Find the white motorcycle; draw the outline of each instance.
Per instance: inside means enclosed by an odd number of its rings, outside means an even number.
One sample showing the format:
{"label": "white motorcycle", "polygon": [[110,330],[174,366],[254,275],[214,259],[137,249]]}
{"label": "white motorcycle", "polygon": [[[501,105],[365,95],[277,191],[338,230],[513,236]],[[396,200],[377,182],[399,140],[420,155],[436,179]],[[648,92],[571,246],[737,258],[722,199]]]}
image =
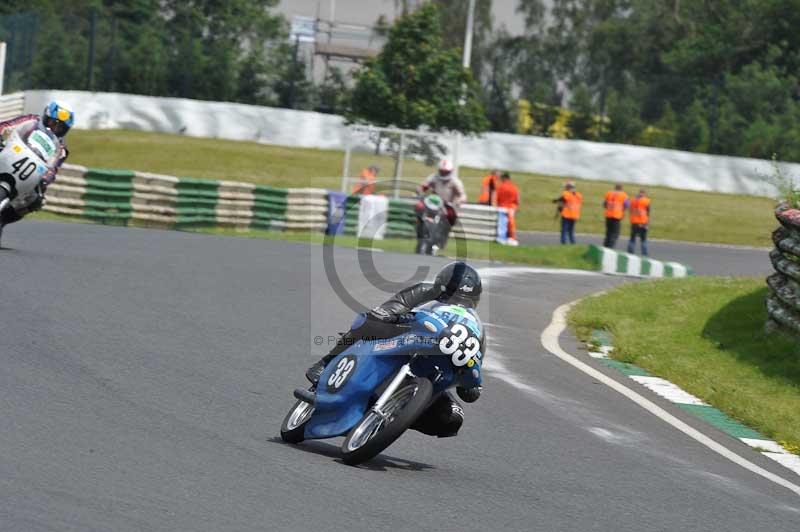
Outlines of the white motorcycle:
{"label": "white motorcycle", "polygon": [[[0,147],[0,217],[7,208],[23,209],[30,205],[48,184],[45,178],[49,170],[56,167],[60,154],[60,140],[49,130],[40,124],[22,132],[13,131]],[[1,239],[3,224],[0,220],[0,237]]]}

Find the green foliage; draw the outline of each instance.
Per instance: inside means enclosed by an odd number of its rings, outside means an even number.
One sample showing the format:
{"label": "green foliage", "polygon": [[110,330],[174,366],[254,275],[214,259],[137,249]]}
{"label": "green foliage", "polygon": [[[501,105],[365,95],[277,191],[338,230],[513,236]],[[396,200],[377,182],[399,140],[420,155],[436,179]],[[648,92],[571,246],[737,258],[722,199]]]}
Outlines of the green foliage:
{"label": "green foliage", "polygon": [[684,114],[679,123],[676,135],[676,146],[680,149],[692,151],[707,151],[709,130],[705,116],[705,109],[698,99],[694,101]]}
{"label": "green foliage", "polygon": [[[476,81],[482,79],[484,72],[488,67],[487,63],[490,50],[490,38],[493,31],[492,0],[476,0],[471,55],[470,68]],[[469,2],[461,0],[432,0],[439,7],[441,31],[444,46],[450,49],[461,50],[463,45],[467,19]]]}
{"label": "green foliage", "polygon": [[649,145],[664,148],[676,148],[677,144],[677,131],[679,127],[678,117],[668,102],[665,106],[661,116],[655,126],[656,133]]}
{"label": "green foliage", "polygon": [[[548,97],[558,106],[557,80],[563,80],[572,94],[585,86],[604,114],[611,117],[611,131],[601,139],[732,155],[767,158],[775,151],[782,160],[800,161],[800,105],[798,72],[800,68],[800,34],[791,30],[800,24],[800,2],[771,0],[716,1],[610,0],[553,0],[546,17],[542,0],[520,0],[518,10],[526,20],[525,45],[508,49],[507,58],[518,69],[515,79],[523,97],[533,102],[545,102]],[[572,130],[581,130],[580,124],[573,124]]]}
{"label": "green foliage", "polygon": [[514,40],[504,30],[500,30],[496,35],[496,39],[490,45],[485,54],[485,76],[482,94],[487,117],[492,131],[509,132],[515,132],[517,121],[515,110],[518,105],[513,95],[515,74],[513,64],[509,63],[508,58],[509,49],[514,47]]}
{"label": "green foliage", "polygon": [[[283,18],[270,12],[278,0],[107,0],[7,0],[0,4],[0,39],[10,42],[15,57],[7,89],[86,89],[89,81],[88,63],[92,12],[96,18],[92,90],[96,90],[254,103],[274,103],[277,98],[271,89],[283,73],[276,68],[276,64],[286,64],[291,51],[288,46],[281,46],[286,37]],[[21,26],[14,24],[20,17],[33,23]],[[16,60],[18,51],[26,61]]]}
{"label": "green foliage", "polygon": [[317,89],[318,111],[330,113],[342,113],[346,111],[346,106],[348,105],[349,89],[346,84],[344,73],[339,69],[335,67],[331,67],[322,83]]}
{"label": "green foliage", "polygon": [[640,118],[640,112],[638,106],[638,102],[632,97],[612,91],[609,95],[607,101],[607,112],[610,122],[608,135],[603,139],[608,141],[622,143],[634,143],[640,136],[644,128],[644,124]]}
{"label": "green foliage", "polygon": [[559,107],[551,105],[547,105],[540,103],[534,103],[531,107],[530,112],[532,120],[532,132],[537,135],[542,136],[548,136],[549,132],[559,116]]}
{"label": "green foliage", "polygon": [[773,174],[761,176],[763,179],[774,187],[777,193],[776,200],[787,202],[791,208],[800,208],[800,185],[798,179],[794,178],[787,174],[778,161],[774,154],[772,160]]}
{"label": "green foliage", "polygon": [[357,75],[349,118],[356,121],[367,121],[380,125],[414,129],[425,125],[433,130],[452,130],[470,133],[484,131],[488,125],[478,93],[479,88],[468,70],[463,69],[457,51],[443,47],[438,7],[434,4],[426,4],[414,13],[403,17],[392,27],[385,47],[376,59],[369,61]]}
{"label": "green foliage", "polygon": [[594,119],[595,111],[591,95],[588,89],[585,85],[579,85],[573,94],[570,107],[572,112],[568,122],[568,126],[572,133],[572,138],[581,139],[594,139],[594,133],[593,127],[595,123]]}

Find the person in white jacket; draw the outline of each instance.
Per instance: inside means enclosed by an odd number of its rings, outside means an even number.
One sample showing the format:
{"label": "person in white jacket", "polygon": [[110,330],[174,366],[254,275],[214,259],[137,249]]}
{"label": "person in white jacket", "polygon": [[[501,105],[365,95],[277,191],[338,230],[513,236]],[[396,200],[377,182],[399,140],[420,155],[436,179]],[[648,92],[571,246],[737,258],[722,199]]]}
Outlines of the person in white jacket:
{"label": "person in white jacket", "polygon": [[[457,209],[468,200],[462,180],[453,175],[453,163],[445,158],[440,163],[436,172],[427,177],[417,188],[418,195],[423,196],[429,193],[437,194],[444,202],[449,231],[454,225],[458,216]],[[425,208],[421,199],[416,206],[416,211],[419,216]],[[417,235],[422,229],[422,223],[418,215],[417,226]]]}

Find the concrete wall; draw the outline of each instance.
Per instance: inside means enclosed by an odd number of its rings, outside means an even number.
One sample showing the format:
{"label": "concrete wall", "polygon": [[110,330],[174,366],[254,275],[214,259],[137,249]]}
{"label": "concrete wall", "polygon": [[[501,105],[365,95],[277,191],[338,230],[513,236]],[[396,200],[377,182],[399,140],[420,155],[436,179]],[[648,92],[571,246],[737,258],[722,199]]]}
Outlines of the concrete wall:
{"label": "concrete wall", "polygon": [[[460,152],[460,164],[467,166],[530,172],[595,180],[613,180],[644,185],[661,185],[684,189],[763,195],[772,195],[773,189],[761,176],[773,174],[771,162],[762,160],[708,155],[646,147],[495,133],[490,133],[477,138],[464,138]],[[56,98],[70,102],[76,109],[76,127],[86,129],[121,128],[184,134],[192,136],[244,140],[279,145],[328,149],[344,149],[349,135],[342,117],[310,112],[227,103],[109,93],[93,93],[78,91],[27,91],[25,107],[28,112],[39,112],[49,100]],[[782,163],[786,175],[800,176],[800,165]]]}

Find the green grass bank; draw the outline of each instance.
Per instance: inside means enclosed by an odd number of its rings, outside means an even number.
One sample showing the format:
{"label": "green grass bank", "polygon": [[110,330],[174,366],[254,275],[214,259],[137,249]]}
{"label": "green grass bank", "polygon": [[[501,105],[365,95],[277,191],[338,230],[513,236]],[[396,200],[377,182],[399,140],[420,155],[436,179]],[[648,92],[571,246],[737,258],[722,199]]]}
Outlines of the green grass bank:
{"label": "green grass bank", "polygon": [[[75,130],[70,135],[70,162],[90,167],[140,170],[177,176],[242,181],[281,187],[318,187],[339,190],[344,155],[342,151],[293,148],[242,142],[123,130]],[[772,213],[774,202],[770,199],[747,196],[686,191],[662,187],[648,187],[653,203],[650,237],[690,241],[761,246],[769,246],[769,235],[775,225]],[[522,206],[516,218],[520,230],[557,231],[559,227],[551,200],[559,194],[566,178],[513,172],[512,177],[520,187]],[[578,189],[584,194],[583,215],[577,226],[577,232],[603,234],[604,224],[601,204],[604,193],[611,188],[615,177],[609,174],[607,182],[577,180]],[[370,163],[382,167],[382,177],[389,176],[394,165],[391,158],[360,153],[352,155],[351,170],[356,173]],[[479,191],[481,178],[489,169],[467,168],[461,169],[469,197],[475,200]],[[416,161],[405,160],[404,173],[408,179],[420,180],[434,170]],[[633,192],[639,188],[629,184],[626,189]]]}
{"label": "green grass bank", "polygon": [[736,419],[781,443],[790,450],[800,455],[800,341],[778,334],[767,335],[764,331],[766,316],[764,301],[766,290],[763,278],[705,278],[662,280],[624,285],[599,296],[584,299],[570,313],[569,319],[581,339],[587,340],[594,329],[608,329],[614,336],[612,358],[634,364],[670,381]]}

